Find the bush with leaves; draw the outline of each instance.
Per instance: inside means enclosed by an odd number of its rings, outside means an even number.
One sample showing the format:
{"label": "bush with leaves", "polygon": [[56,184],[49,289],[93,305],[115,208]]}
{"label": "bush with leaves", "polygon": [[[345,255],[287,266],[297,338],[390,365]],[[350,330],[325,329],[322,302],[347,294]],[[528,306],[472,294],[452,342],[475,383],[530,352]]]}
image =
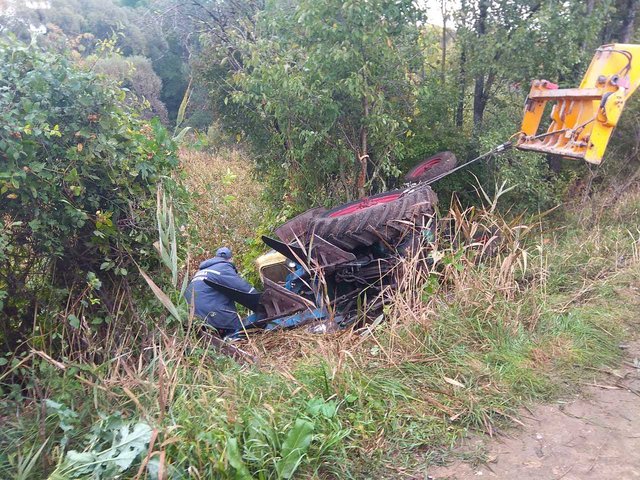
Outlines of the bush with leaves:
{"label": "bush with leaves", "polygon": [[150,60],[141,56],[126,57],[116,53],[106,58],[99,58],[95,63],[93,68],[96,72],[103,73],[119,81],[123,87],[131,90],[130,102],[140,104],[142,115],[146,118],[158,117],[164,124],[168,124],[168,114],[165,106],[160,99],[162,81],[154,71]]}
{"label": "bush with leaves", "polygon": [[180,198],[181,189],[170,177],[179,164],[171,138],[159,123],[143,121],[124,101],[125,92],[95,73],[80,68],[66,57],[12,41],[3,41],[0,45],[0,234],[0,312],[1,338],[9,348],[20,340],[24,331],[36,324],[48,333],[65,318],[73,328],[78,328],[83,314],[103,308],[104,315],[116,310],[116,289],[130,291],[128,278],[135,261],[153,270],[155,262],[151,244],[156,236],[154,209],[157,185],[162,182]]}
{"label": "bush with leaves", "polygon": [[257,164],[272,182],[274,195],[282,201],[283,184],[287,192],[286,200],[297,206],[314,205],[326,200],[333,202],[364,195],[369,191],[386,189],[388,180],[400,174],[395,164],[404,154],[403,139],[409,130],[408,119],[413,115],[417,75],[422,65],[417,42],[421,13],[411,1],[376,0],[366,4],[333,0],[323,2],[305,1],[297,2],[294,9],[286,4],[267,4],[265,10],[255,14],[256,36],[229,33],[232,48],[220,48],[218,38],[212,34],[204,38],[207,54],[198,65],[199,74],[211,89],[211,97],[223,100],[224,104],[217,107],[226,125],[245,133],[253,148]]}

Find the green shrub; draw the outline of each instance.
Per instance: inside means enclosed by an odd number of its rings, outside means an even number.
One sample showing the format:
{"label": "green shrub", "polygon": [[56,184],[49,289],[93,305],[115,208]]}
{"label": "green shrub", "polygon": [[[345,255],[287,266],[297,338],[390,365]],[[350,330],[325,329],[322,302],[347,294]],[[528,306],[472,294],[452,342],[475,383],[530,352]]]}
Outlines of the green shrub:
{"label": "green shrub", "polygon": [[66,57],[10,40],[0,42],[0,241],[0,318],[5,342],[10,346],[20,339],[22,331],[31,328],[35,319],[50,322],[66,318],[72,327],[79,328],[79,309],[95,312],[103,306],[115,309],[115,290],[125,282],[136,262],[152,269],[155,261],[151,245],[156,236],[155,217],[156,186],[161,182],[174,191],[178,188],[170,178],[178,163],[173,142],[158,121],[145,122],[124,102],[125,92],[93,72],[81,69]]}
{"label": "green shrub", "polygon": [[254,15],[257,33],[243,37],[234,35],[234,49],[221,48],[214,36],[202,35],[206,52],[196,65],[197,73],[211,89],[210,96],[216,104],[216,112],[225,127],[248,141],[260,172],[268,182],[266,191],[276,203],[286,202],[297,208],[336,203],[375,191],[386,189],[388,181],[398,176],[396,161],[403,156],[403,140],[409,132],[408,121],[412,116],[415,88],[413,78],[420,69],[417,41],[422,13],[411,1],[378,0],[364,5],[332,1],[322,3],[304,0],[294,6],[267,3],[264,11]]}

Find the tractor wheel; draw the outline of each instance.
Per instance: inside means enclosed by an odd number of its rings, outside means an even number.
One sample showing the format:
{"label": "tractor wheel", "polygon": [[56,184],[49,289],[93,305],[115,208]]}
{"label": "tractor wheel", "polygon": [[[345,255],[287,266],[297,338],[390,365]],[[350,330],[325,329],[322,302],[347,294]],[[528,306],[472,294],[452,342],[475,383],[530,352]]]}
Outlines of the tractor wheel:
{"label": "tractor wheel", "polygon": [[404,190],[392,190],[394,191],[385,192],[347,203],[325,212],[320,216],[335,218],[345,216],[363,209],[378,205],[385,204],[396,200],[400,198],[404,192]]}
{"label": "tractor wheel", "polygon": [[400,241],[406,232],[410,230],[416,224],[422,222],[423,217],[432,215],[434,206],[437,202],[437,198],[434,192],[426,185],[415,189],[391,191],[369,197],[337,207],[324,213],[313,221],[313,232],[334,245],[347,251],[351,251],[358,247],[365,246],[370,246],[379,241],[393,246]]}
{"label": "tractor wheel", "polygon": [[301,213],[276,229],[275,233],[283,242],[288,244],[293,242],[296,240],[301,240],[304,244],[310,226],[313,219],[323,214],[327,211],[325,207],[317,207]]}
{"label": "tractor wheel", "polygon": [[456,155],[451,152],[445,151],[427,158],[410,170],[403,178],[408,182],[425,182],[431,180],[436,177],[453,169],[457,163]]}

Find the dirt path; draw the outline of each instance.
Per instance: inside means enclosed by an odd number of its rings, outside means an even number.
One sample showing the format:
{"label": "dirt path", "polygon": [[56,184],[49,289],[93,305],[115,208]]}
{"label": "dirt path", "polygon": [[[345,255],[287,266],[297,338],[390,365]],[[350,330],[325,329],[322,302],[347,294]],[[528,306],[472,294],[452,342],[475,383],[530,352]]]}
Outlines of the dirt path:
{"label": "dirt path", "polygon": [[640,341],[635,341],[627,347],[628,355],[624,363],[616,370],[605,376],[599,374],[585,381],[589,386],[578,396],[548,405],[536,407],[527,418],[521,418],[525,426],[509,433],[512,435],[493,439],[479,438],[468,441],[461,447],[461,451],[486,450],[488,462],[474,467],[467,463],[457,462],[445,467],[429,468],[427,478],[460,480],[481,478],[555,480],[609,479],[613,480],[640,479]]}

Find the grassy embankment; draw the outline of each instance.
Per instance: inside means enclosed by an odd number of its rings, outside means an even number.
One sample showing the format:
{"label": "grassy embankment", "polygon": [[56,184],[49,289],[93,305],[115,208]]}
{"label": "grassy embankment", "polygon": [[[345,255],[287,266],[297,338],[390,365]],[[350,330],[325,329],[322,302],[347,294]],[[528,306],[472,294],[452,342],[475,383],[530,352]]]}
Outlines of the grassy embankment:
{"label": "grassy embankment", "polygon": [[[476,212],[457,224],[472,228],[478,223],[499,225],[503,233],[503,251],[487,261],[476,262],[473,251],[442,249],[438,273],[416,275],[386,310],[386,321],[367,333],[349,331],[320,337],[294,330],[255,338],[242,347],[261,357],[259,366],[242,366],[205,348],[196,338],[160,329],[151,343],[102,365],[52,366],[40,372],[38,388],[79,415],[62,424],[60,415],[47,415],[37,403],[10,404],[13,413],[3,419],[5,463],[3,477],[15,475],[18,453],[27,457],[47,442],[33,471],[38,470],[44,457],[50,468],[60,459],[61,425],[72,425],[66,432],[70,448],[89,448],[83,437],[102,412],[122,411],[126,418],[142,419],[157,430],[151,458],[167,472],[197,478],[285,478],[294,473],[304,478],[361,478],[375,475],[391,478],[423,468],[415,459],[441,461],[449,445],[470,430],[493,431],[517,418],[519,407],[535,400],[545,400],[577,388],[598,369],[614,364],[622,353],[618,345],[634,331],[640,311],[640,192],[636,191],[605,211],[598,210],[602,197],[592,204],[562,207],[553,220],[531,226],[507,225],[496,214]],[[247,192],[260,191],[248,177],[241,158],[229,162],[190,152],[184,158],[192,187],[203,194],[195,220],[201,236],[216,245],[229,242],[239,250],[262,215]],[[127,476],[135,478],[137,467]]]}

